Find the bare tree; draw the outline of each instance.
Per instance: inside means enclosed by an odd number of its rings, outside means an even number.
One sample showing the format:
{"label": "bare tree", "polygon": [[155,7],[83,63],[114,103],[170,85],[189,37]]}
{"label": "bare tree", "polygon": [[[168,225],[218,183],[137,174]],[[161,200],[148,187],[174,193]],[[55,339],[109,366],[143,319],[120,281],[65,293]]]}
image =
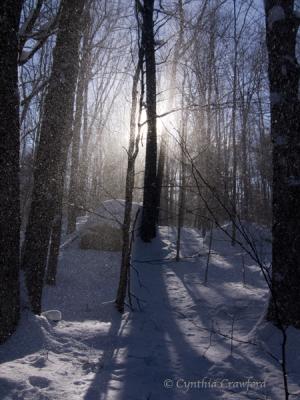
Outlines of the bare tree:
{"label": "bare tree", "polygon": [[1,34],[0,47],[0,145],[0,244],[1,253],[0,260],[0,343],[12,334],[15,329],[19,319],[19,262],[20,240],[20,202],[19,179],[19,152],[20,144],[19,113],[18,78],[18,30],[21,12],[22,1],[13,2],[4,0],[0,5]]}
{"label": "bare tree", "polygon": [[25,271],[27,288],[32,311],[38,315],[41,311],[41,300],[46,263],[52,223],[58,200],[57,191],[61,162],[61,151],[68,145],[73,113],[74,98],[78,69],[80,35],[81,17],[86,0],[63,0],[56,42],[53,57],[53,65],[46,96],[40,137],[34,169],[34,183],[31,208],[24,244],[23,264]]}
{"label": "bare tree", "polygon": [[143,60],[143,48],[140,48],[139,53],[139,58],[133,78],[132,91],[132,100],[130,120],[130,129],[129,146],[127,151],[128,161],[126,178],[125,197],[124,219],[122,228],[123,234],[122,254],[120,276],[116,302],[117,309],[122,313],[124,309],[124,305],[128,283],[131,258],[130,237],[132,225],[132,211],[133,193],[135,177],[135,161],[139,151],[140,131],[140,126],[138,129],[138,133],[136,137],[137,119],[137,110],[139,106],[139,119],[140,121],[142,107],[143,93],[143,78],[141,87],[140,100],[138,105],[138,86]]}
{"label": "bare tree", "polygon": [[[236,120],[237,98],[237,68],[238,46],[237,25],[237,21],[236,0],[233,0],[234,18],[234,49],[233,72],[233,100],[232,113],[232,139],[233,161],[232,182],[233,186],[232,195],[233,215],[234,219],[237,212],[237,148],[236,139],[237,135],[236,128]],[[236,244],[235,243],[236,235],[236,225],[234,222],[232,225],[232,245]]]}
{"label": "bare tree", "polygon": [[[299,15],[294,11],[295,4],[294,0],[284,1],[266,0],[265,4],[268,56],[269,54],[269,66],[268,70],[270,86],[271,112],[271,128],[273,147],[273,230],[272,287],[275,294],[269,308],[269,318],[276,323],[279,317],[282,324],[300,327],[300,293],[299,289],[300,275],[300,158],[299,138],[300,126],[299,114],[300,110],[299,95],[299,66],[296,56],[296,39],[300,21]],[[275,298],[277,304],[273,303]]]}
{"label": "bare tree", "polygon": [[148,126],[146,150],[144,181],[144,192],[143,207],[141,229],[141,237],[143,241],[148,242],[156,236],[156,202],[157,198],[156,191],[157,146],[156,107],[156,73],[155,50],[154,27],[153,15],[154,11],[154,0],[145,0],[143,6],[139,0],[137,1],[142,17],[142,45],[144,49],[145,58],[146,96],[147,126]]}

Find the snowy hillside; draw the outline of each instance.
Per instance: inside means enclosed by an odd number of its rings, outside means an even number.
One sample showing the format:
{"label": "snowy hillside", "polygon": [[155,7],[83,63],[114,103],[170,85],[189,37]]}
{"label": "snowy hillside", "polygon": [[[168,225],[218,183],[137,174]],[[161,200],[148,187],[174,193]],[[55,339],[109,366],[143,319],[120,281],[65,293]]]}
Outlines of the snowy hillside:
{"label": "snowy hillside", "polygon": [[[133,259],[135,268],[132,272],[133,312],[126,311],[122,317],[117,313],[113,305],[119,272],[120,253],[79,250],[77,240],[64,247],[59,266],[57,287],[46,288],[43,304],[43,310],[56,309],[62,311],[62,322],[50,322],[45,318],[25,314],[16,334],[0,348],[0,400],[20,399],[25,400],[98,400],[237,399],[265,399],[280,400],[284,398],[280,366],[271,356],[280,357],[280,335],[276,329],[260,321],[268,300],[268,292],[260,271],[249,257],[244,256],[245,270],[243,275],[240,247],[232,248],[228,241],[220,245],[213,241],[213,249],[208,269],[208,285],[203,284],[207,258],[207,245],[196,230],[184,228],[183,233],[182,261],[174,262],[176,230],[169,227],[161,227],[157,239],[149,246],[136,239]],[[300,375],[299,371],[300,355],[291,349],[300,348],[299,332],[290,328],[288,338],[288,372],[291,393],[299,390]],[[215,239],[221,236],[221,232],[214,232]]]}

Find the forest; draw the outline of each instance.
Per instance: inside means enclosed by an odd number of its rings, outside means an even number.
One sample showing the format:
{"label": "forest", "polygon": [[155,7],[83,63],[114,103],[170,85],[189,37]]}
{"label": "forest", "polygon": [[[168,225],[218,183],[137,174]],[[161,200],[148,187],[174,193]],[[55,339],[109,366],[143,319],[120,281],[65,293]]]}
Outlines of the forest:
{"label": "forest", "polygon": [[300,170],[300,0],[0,0],[0,400],[139,400],[234,399],[291,400],[300,398]]}

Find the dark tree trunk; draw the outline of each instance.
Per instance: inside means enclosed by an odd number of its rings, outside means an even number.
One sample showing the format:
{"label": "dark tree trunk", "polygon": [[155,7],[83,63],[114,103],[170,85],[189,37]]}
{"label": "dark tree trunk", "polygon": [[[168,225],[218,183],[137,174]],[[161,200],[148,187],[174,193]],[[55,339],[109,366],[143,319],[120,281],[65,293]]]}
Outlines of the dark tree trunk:
{"label": "dark tree trunk", "polygon": [[49,254],[47,266],[46,279],[46,283],[49,285],[56,285],[56,280],[58,261],[60,248],[62,228],[63,206],[64,187],[65,179],[65,172],[67,167],[68,149],[68,143],[66,143],[62,152],[61,156],[60,165],[58,173],[57,184],[57,191],[55,211],[53,220],[52,225]]}
{"label": "dark tree trunk", "polygon": [[19,181],[19,135],[19,107],[18,84],[18,32],[22,1],[9,1],[3,0],[0,5],[1,36],[0,41],[0,252],[0,344],[14,332],[19,319],[19,261],[20,239],[20,204]]}
{"label": "dark tree trunk", "polygon": [[[177,229],[176,254],[176,261],[178,262],[180,259],[181,235],[181,230],[183,226],[185,213],[186,193],[185,194],[186,188],[186,164],[185,151],[187,143],[187,131],[186,122],[187,118],[184,112],[184,99],[182,94],[181,109],[181,117],[180,140],[180,148],[181,152],[180,167],[180,183],[178,203]],[[182,83],[182,93],[184,93],[185,76]]]}
{"label": "dark tree trunk", "polygon": [[237,24],[236,0],[233,0],[234,8],[234,47],[233,86],[233,92],[232,123],[232,138],[233,160],[233,167],[232,186],[233,184],[232,193],[232,234],[232,245],[236,245],[236,229],[237,207],[237,144],[236,119],[237,97],[237,77],[238,69],[237,71],[238,51]]}
{"label": "dark tree trunk", "polygon": [[47,93],[45,100],[43,118],[39,142],[34,169],[34,184],[32,196],[32,202],[25,239],[23,261],[26,277],[27,288],[32,311],[38,315],[41,311],[41,301],[45,269],[52,224],[57,204],[59,173],[58,168],[61,163],[61,152],[67,141],[66,135],[70,135],[70,130],[74,104],[74,96],[78,71],[78,66],[81,17],[85,0],[63,0],[58,32],[53,57],[53,65]]}
{"label": "dark tree trunk", "polygon": [[[164,162],[162,163],[161,164],[164,164],[163,174],[163,178],[162,183],[163,187],[160,188],[160,197],[159,195],[160,200],[159,205],[158,204],[159,210],[158,223],[162,225],[169,225],[170,223],[170,218],[171,216],[169,211],[170,189],[170,169],[167,148],[165,148],[164,155]],[[158,177],[159,179],[160,170],[160,160],[158,163]]]}
{"label": "dark tree trunk", "polygon": [[156,202],[157,198],[156,175],[157,151],[156,111],[156,71],[155,52],[154,29],[153,15],[154,9],[154,0],[145,0],[142,12],[143,19],[142,28],[142,44],[144,48],[146,72],[146,95],[147,117],[148,127],[146,149],[145,171],[144,184],[144,191],[143,208],[141,230],[141,237],[143,241],[148,242],[156,236]]}
{"label": "dark tree trunk", "polygon": [[248,109],[244,108],[248,106],[243,105],[242,114],[242,124],[241,141],[242,161],[241,159],[242,181],[242,209],[241,211],[242,217],[245,221],[249,221],[249,201],[250,181],[249,177],[248,168],[250,161],[248,157],[248,152],[249,150],[247,146],[247,139],[248,139],[247,135]]}
{"label": "dark tree trunk", "polygon": [[[85,82],[87,62],[87,56],[86,51],[83,56],[83,60],[78,72],[78,81],[76,93],[76,110],[74,120],[73,129],[71,129],[71,120],[68,128],[66,128],[65,139],[62,146],[60,164],[58,169],[57,188],[56,196],[57,202],[52,226],[50,246],[47,266],[46,279],[46,283],[49,285],[56,285],[56,279],[61,240],[63,212],[63,204],[65,181],[65,171],[67,170],[68,152],[71,140],[72,142],[72,159],[71,180],[70,187],[73,183],[73,187],[69,189],[69,203],[70,201],[70,193],[72,189],[72,199],[76,205],[77,204],[78,194],[78,165],[80,138],[82,113],[83,107],[83,94]],[[74,222],[74,229],[70,230],[69,219],[70,204],[68,206],[68,233],[73,232],[76,228],[76,218],[79,210],[72,206],[71,222],[71,226]],[[87,45],[88,35],[87,37],[87,30],[83,40],[83,49],[87,49]],[[85,23],[84,27],[87,28],[88,18]],[[74,144],[76,141],[75,147],[74,151]],[[89,12],[87,9],[87,16]],[[73,182],[72,179],[72,173],[73,175]]]}
{"label": "dark tree trunk", "polygon": [[156,193],[157,198],[156,201],[156,222],[158,223],[161,212],[160,208],[161,204],[161,197],[164,174],[166,155],[166,141],[164,135],[161,140],[160,147],[158,162],[157,170],[156,185],[157,190]]}
{"label": "dark tree trunk", "polygon": [[170,225],[172,225],[175,223],[176,209],[175,193],[176,181],[176,171],[174,171],[174,166],[171,165],[172,161],[173,162],[172,158],[169,162],[170,166],[170,190],[169,205],[169,209],[168,209],[170,217]]}
{"label": "dark tree trunk", "polygon": [[268,70],[271,96],[271,130],[273,146],[273,243],[272,282],[273,297],[269,309],[269,319],[284,325],[292,325],[300,327],[300,148],[299,144],[300,138],[299,75],[299,67],[296,57],[296,39],[299,22],[294,13],[294,1],[265,0],[265,3],[268,53],[269,57],[269,66]]}
{"label": "dark tree trunk", "polygon": [[61,238],[62,220],[62,198],[61,200],[58,205],[58,209],[56,210],[56,214],[53,222],[51,234],[51,240],[49,253],[49,257],[47,266],[46,283],[49,285],[56,285],[56,280],[58,260],[60,247]]}

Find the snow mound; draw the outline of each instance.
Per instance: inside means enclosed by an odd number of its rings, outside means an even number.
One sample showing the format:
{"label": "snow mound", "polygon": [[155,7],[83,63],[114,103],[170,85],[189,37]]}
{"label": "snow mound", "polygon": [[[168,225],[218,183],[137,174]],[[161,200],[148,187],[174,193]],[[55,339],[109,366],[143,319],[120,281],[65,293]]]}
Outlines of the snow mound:
{"label": "snow mound", "polygon": [[[89,229],[93,226],[101,224],[108,224],[113,227],[120,229],[123,223],[124,217],[125,204],[125,200],[121,199],[114,199],[110,200],[107,200],[102,203],[99,208],[98,208],[92,213],[90,215],[83,229]],[[132,207],[132,223],[134,220],[137,212],[141,206],[139,203],[133,202]]]}
{"label": "snow mound", "polygon": [[[81,230],[80,247],[85,250],[90,249],[106,251],[121,251],[122,245],[122,227],[124,218],[125,204],[124,200],[119,199],[117,200],[108,200],[103,202],[100,207],[90,214],[86,223]],[[136,214],[140,207],[139,203],[132,203],[131,224],[133,224],[136,216]]]}
{"label": "snow mound", "polygon": [[[271,236],[271,231],[266,227],[253,223],[241,221],[240,223],[237,223],[236,236],[236,242],[241,245],[248,249],[252,246],[259,252],[262,247],[270,250],[272,241]],[[224,224],[220,227],[215,228],[211,231],[208,231],[204,239],[204,244],[209,245],[210,241],[210,237],[212,233],[212,239],[213,243],[211,247],[220,249],[227,245],[231,243],[232,231],[232,222]]]}
{"label": "snow mound", "polygon": [[42,313],[42,316],[46,317],[48,320],[56,322],[62,320],[62,315],[60,311],[58,310],[47,310]]}
{"label": "snow mound", "polygon": [[81,235],[80,244],[80,248],[84,250],[92,249],[96,250],[109,251],[120,251],[122,247],[122,230],[116,227],[113,227],[106,223],[103,224],[93,225],[86,231]]}

